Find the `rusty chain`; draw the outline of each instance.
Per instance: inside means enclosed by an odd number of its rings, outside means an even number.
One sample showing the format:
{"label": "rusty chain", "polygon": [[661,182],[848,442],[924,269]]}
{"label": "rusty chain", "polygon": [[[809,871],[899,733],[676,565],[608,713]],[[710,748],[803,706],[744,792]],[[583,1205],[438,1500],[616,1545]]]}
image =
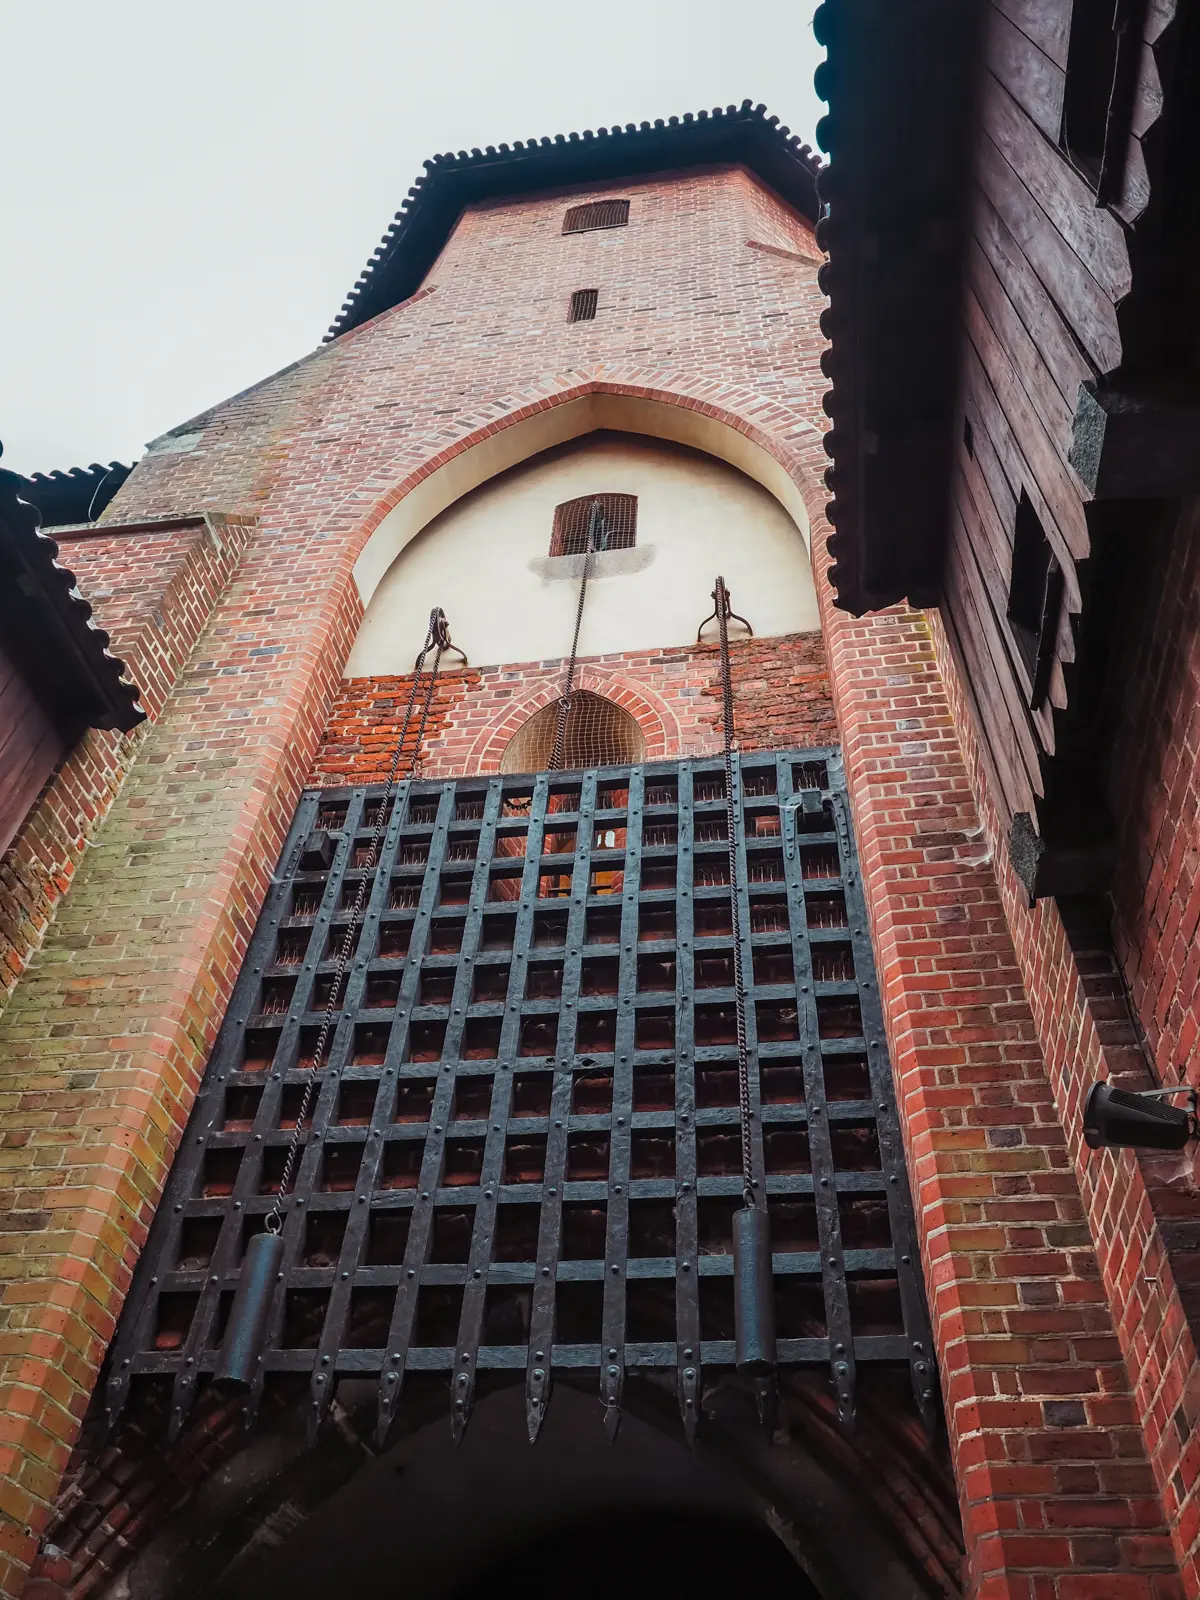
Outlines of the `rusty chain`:
{"label": "rusty chain", "polygon": [[561,769],[564,757],[567,724],[573,700],[573,685],[577,662],[578,647],[592,557],[602,546],[604,523],[600,500],[596,499],[591,507],[587,539],[577,605],[572,643],[562,693],[559,699],[554,742],[547,770],[556,771]]}
{"label": "rusty chain", "polygon": [[730,597],[723,576],[718,576],[712,596],[719,628],[725,796],[733,954],[743,1194],[747,1208],[755,1207],[751,1121],[749,1051],[746,1018],[746,997],[738,877],[736,810],[733,765],[733,753],[736,747],[728,623],[732,614]]}
{"label": "rusty chain", "polygon": [[346,970],[354,949],[368,888],[373,880],[406,741],[428,652],[434,650],[433,664],[427,682],[409,762],[409,778],[415,775],[444,649],[452,648],[445,612],[438,606],[432,609],[425,641],[416,659],[411,690],[359,882],[335,964],[332,982],[274,1204],[265,1219],[266,1232],[278,1234],[283,1230],[283,1207],[304,1135],[304,1126],[339,1008]]}

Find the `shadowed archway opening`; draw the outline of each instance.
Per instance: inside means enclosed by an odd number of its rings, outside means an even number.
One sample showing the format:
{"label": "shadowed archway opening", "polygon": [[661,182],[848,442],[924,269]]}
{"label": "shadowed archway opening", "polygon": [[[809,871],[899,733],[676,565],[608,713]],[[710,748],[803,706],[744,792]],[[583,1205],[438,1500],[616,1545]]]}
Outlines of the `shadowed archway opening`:
{"label": "shadowed archway opening", "polygon": [[749,1585],[762,1594],[786,1595],[789,1600],[821,1600],[819,1595],[780,1540],[761,1523],[697,1512],[650,1513],[631,1507],[622,1507],[568,1526],[521,1547],[449,1593],[446,1600],[473,1600],[481,1591],[499,1597],[567,1591],[572,1600],[658,1600],[678,1594],[736,1597]]}

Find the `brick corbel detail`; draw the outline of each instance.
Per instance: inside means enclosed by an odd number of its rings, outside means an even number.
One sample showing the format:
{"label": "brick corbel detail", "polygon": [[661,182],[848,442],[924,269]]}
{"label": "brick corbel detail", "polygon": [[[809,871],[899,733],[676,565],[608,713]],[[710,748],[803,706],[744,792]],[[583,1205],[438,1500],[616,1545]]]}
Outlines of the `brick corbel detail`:
{"label": "brick corbel detail", "polygon": [[1172,1600],[1184,1593],[1054,1098],[926,620],[902,608],[857,620],[835,610],[824,567],[824,540],[814,527],[823,618],[912,1181],[969,1566],[967,1593],[975,1600]]}

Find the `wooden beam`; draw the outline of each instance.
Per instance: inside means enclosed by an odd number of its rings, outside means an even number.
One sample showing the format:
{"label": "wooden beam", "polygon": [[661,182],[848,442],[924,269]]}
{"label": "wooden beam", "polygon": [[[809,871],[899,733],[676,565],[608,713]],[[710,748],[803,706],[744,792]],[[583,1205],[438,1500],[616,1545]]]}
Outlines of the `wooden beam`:
{"label": "wooden beam", "polygon": [[1102,389],[1092,382],[1080,385],[1073,425],[1069,462],[1094,497],[1137,499],[1174,497],[1200,490],[1200,393],[1194,381]]}

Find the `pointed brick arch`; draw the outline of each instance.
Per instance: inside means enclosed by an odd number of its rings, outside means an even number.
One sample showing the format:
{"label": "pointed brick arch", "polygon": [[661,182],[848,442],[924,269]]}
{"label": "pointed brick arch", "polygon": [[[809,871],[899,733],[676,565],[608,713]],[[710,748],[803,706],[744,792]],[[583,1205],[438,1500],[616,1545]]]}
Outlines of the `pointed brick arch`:
{"label": "pointed brick arch", "polygon": [[[524,447],[515,435],[501,448],[504,435],[549,412],[593,399],[648,403],[631,416],[629,430],[655,437],[680,439],[679,429],[662,426],[673,411],[681,428],[690,414],[746,440],[783,475],[776,483],[757,478],[794,516],[798,501],[811,528],[822,522],[827,494],[823,476],[827,461],[819,391],[807,396],[803,407],[767,400],[747,386],[694,378],[667,369],[603,369],[558,374],[533,389],[518,390],[456,420],[453,436],[404,472],[401,464],[363,479],[337,506],[325,524],[329,531],[350,532],[359,574],[363,571],[364,557],[389,513],[419,491],[430,492],[433,477],[474,452],[480,452],[479,474],[468,477],[462,488],[445,490],[420,513],[409,538],[449,504],[483,482],[547,447],[544,437]],[[367,598],[406,540],[372,562],[366,586]],[[697,437],[694,447],[728,461],[753,477],[747,467]],[[581,438],[594,428],[614,426],[611,416],[562,435]],[[784,482],[796,498],[790,506],[779,489]]]}
{"label": "pointed brick arch", "polygon": [[[651,761],[671,758],[679,753],[680,727],[678,719],[669,704],[649,686],[638,682],[625,673],[585,662],[577,669],[576,686],[619,706],[634,718],[645,742],[645,760]],[[503,754],[510,740],[527,721],[558,698],[561,691],[561,676],[548,673],[544,682],[528,693],[490,726],[480,731],[471,750],[468,771],[486,773],[499,771]]]}

